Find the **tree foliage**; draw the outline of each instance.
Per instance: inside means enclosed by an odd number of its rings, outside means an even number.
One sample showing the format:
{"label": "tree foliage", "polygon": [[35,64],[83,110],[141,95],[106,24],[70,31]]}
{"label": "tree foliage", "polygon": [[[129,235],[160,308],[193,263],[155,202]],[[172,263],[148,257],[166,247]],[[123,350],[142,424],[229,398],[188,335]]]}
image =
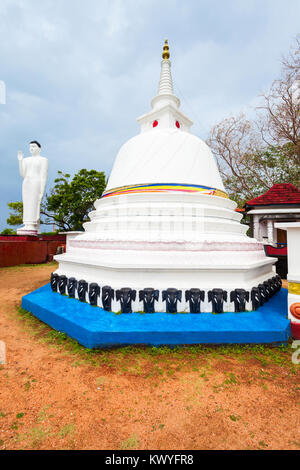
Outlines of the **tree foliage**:
{"label": "tree foliage", "polygon": [[70,231],[71,230],[82,230],[83,223],[89,220],[89,212],[93,209],[93,205],[96,199],[100,198],[105,188],[106,183],[104,172],[99,172],[95,170],[90,170],[82,169],[72,178],[68,173],[64,174],[58,170],[59,177],[54,181],[55,185],[50,192],[45,198],[45,202],[41,206],[41,214],[47,218],[41,223],[49,225],[55,223],[60,230]]}
{"label": "tree foliage", "polygon": [[300,187],[300,99],[295,99],[295,84],[300,75],[300,36],[299,36],[289,54],[281,60],[283,66],[281,77],[273,82],[268,92],[261,95],[259,104],[256,109],[257,113],[255,118],[250,120],[243,114],[224,119],[212,128],[207,142],[216,156],[219,168],[226,188],[231,198],[241,205],[248,199],[255,197],[271,188],[276,183],[285,183],[290,182],[296,186]]}
{"label": "tree foliage", "polygon": [[9,228],[5,228],[1,233],[1,235],[16,235],[16,231],[12,230],[14,229]]}
{"label": "tree foliage", "polygon": [[11,212],[8,217],[7,220],[7,224],[11,226],[21,225],[23,221],[23,203],[22,201],[18,201],[16,202],[12,202],[8,203],[8,207],[10,208]]}

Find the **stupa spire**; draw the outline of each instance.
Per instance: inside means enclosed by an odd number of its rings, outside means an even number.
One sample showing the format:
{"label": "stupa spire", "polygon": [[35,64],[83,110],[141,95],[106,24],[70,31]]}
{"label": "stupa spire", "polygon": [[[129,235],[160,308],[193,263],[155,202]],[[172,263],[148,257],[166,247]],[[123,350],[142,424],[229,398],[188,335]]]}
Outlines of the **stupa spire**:
{"label": "stupa spire", "polygon": [[142,132],[154,129],[160,129],[167,128],[183,130],[189,132],[189,128],[193,123],[186,115],[181,112],[180,107],[180,100],[174,93],[171,72],[170,54],[168,40],[166,39],[163,46],[160,77],[157,95],[151,100],[151,104],[152,110],[136,119],[141,125],[141,130]]}
{"label": "stupa spire", "polygon": [[158,91],[158,95],[162,95],[169,94],[174,95],[173,89],[173,85],[171,73],[171,63],[169,59],[170,55],[168,41],[166,38],[163,48],[161,67],[161,71],[159,84]]}

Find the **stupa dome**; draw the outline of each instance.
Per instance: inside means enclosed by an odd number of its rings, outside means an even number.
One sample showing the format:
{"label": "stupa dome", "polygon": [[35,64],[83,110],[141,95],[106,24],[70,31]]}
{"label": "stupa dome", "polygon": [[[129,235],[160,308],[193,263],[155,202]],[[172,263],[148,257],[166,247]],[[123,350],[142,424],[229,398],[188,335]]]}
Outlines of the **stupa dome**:
{"label": "stupa dome", "polygon": [[147,132],[143,132],[127,141],[121,148],[118,154],[111,173],[106,190],[130,185],[158,183],[189,185],[202,185],[225,192],[223,184],[214,158],[211,151],[204,141],[188,132],[179,129],[163,128],[164,129],[155,128]]}

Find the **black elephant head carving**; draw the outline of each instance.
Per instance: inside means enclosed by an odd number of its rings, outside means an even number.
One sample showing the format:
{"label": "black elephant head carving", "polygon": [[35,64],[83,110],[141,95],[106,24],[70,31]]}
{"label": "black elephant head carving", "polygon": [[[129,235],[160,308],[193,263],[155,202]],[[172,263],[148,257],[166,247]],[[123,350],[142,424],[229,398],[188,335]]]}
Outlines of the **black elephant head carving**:
{"label": "black elephant head carving", "polygon": [[58,291],[59,289],[60,294],[65,294],[66,292],[67,282],[68,280],[66,276],[65,275],[61,275],[60,277],[59,275],[58,287]]}
{"label": "black elephant head carving", "polygon": [[189,307],[190,313],[200,313],[200,307],[201,301],[204,301],[205,297],[205,293],[204,291],[199,289],[200,288],[192,288],[190,289],[185,291],[185,300],[190,302],[189,303]]}
{"label": "black elephant head carving", "polygon": [[212,311],[216,313],[223,313],[223,305],[224,301],[227,301],[227,291],[223,290],[224,289],[215,288],[208,292],[208,301],[213,303],[212,304]]}
{"label": "black elephant head carving", "polygon": [[182,300],[182,291],[175,288],[169,288],[166,290],[162,291],[162,300],[167,302],[166,303],[166,312],[169,313],[176,313],[177,311],[177,302]]}
{"label": "black elephant head carving", "polygon": [[88,290],[88,283],[84,280],[79,280],[78,285],[78,297],[81,302],[85,302],[86,300],[86,294]]}
{"label": "black elephant head carving", "polygon": [[276,283],[278,287],[278,291],[280,290],[282,286],[282,282],[281,278],[278,274],[274,277],[276,278]]}
{"label": "black elephant head carving", "polygon": [[257,310],[258,308],[261,304],[261,293],[259,288],[257,287],[253,287],[251,291],[251,298],[252,306],[252,310]]}
{"label": "black elephant head carving", "polygon": [[121,307],[121,312],[124,313],[132,313],[132,301],[135,301],[136,297],[136,290],[134,290],[130,288],[122,288],[118,290],[116,290],[116,298],[117,302],[119,299]]}
{"label": "black elephant head carving", "polygon": [[59,275],[56,273],[52,273],[51,275],[50,282],[51,288],[53,292],[57,292],[58,287]]}
{"label": "black elephant head carving", "polygon": [[270,295],[272,296],[277,292],[277,288],[275,283],[274,281],[274,277],[272,278],[267,281],[269,285],[270,291]]}
{"label": "black elephant head carving", "polygon": [[274,287],[275,288],[275,292],[277,292],[281,289],[282,283],[280,276],[277,275],[272,278]]}
{"label": "black elephant head carving", "polygon": [[90,305],[97,306],[98,300],[99,295],[100,297],[100,286],[96,283],[91,283],[89,286],[89,301]]}
{"label": "black elephant head carving", "polygon": [[258,286],[259,292],[260,290],[261,301],[261,305],[263,305],[268,299],[267,295],[266,288],[263,284],[259,284]]}
{"label": "black elephant head carving", "polygon": [[146,313],[154,313],[155,311],[155,301],[158,301],[159,297],[159,290],[155,290],[154,288],[143,288],[145,289],[139,291],[139,301],[143,301],[143,311]]}
{"label": "black elephant head carving", "polygon": [[265,281],[264,280],[263,285],[265,288],[265,292],[266,300],[269,300],[271,298],[272,294],[272,290],[268,281]]}
{"label": "black elephant head carving", "polygon": [[230,302],[234,302],[235,310],[235,312],[242,312],[246,310],[246,304],[249,300],[249,292],[244,289],[236,289],[233,291],[231,291],[230,296]]}
{"label": "black elephant head carving", "polygon": [[72,277],[68,279],[67,288],[67,290],[69,297],[74,298],[75,298],[75,294],[77,287],[77,280],[73,277]]}
{"label": "black elephant head carving", "polygon": [[112,309],[111,305],[114,298],[114,289],[111,288],[111,286],[103,286],[102,289],[102,303],[103,309],[107,311],[111,311]]}

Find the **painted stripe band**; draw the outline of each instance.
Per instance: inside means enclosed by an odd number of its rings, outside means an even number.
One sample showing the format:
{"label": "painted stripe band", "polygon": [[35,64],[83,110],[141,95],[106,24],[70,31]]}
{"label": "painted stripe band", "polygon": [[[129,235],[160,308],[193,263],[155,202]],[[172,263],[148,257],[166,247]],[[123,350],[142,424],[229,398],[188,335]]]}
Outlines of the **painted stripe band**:
{"label": "painted stripe band", "polygon": [[174,191],[178,192],[199,193],[206,195],[210,195],[228,198],[228,195],[223,191],[210,187],[200,185],[186,184],[182,184],[171,183],[167,184],[158,184],[136,185],[132,185],[115,188],[104,192],[101,197],[103,198],[112,196],[116,196],[133,193],[166,192]]}
{"label": "painted stripe band", "polygon": [[300,283],[290,282],[288,284],[288,292],[291,294],[295,294],[300,295]]}

